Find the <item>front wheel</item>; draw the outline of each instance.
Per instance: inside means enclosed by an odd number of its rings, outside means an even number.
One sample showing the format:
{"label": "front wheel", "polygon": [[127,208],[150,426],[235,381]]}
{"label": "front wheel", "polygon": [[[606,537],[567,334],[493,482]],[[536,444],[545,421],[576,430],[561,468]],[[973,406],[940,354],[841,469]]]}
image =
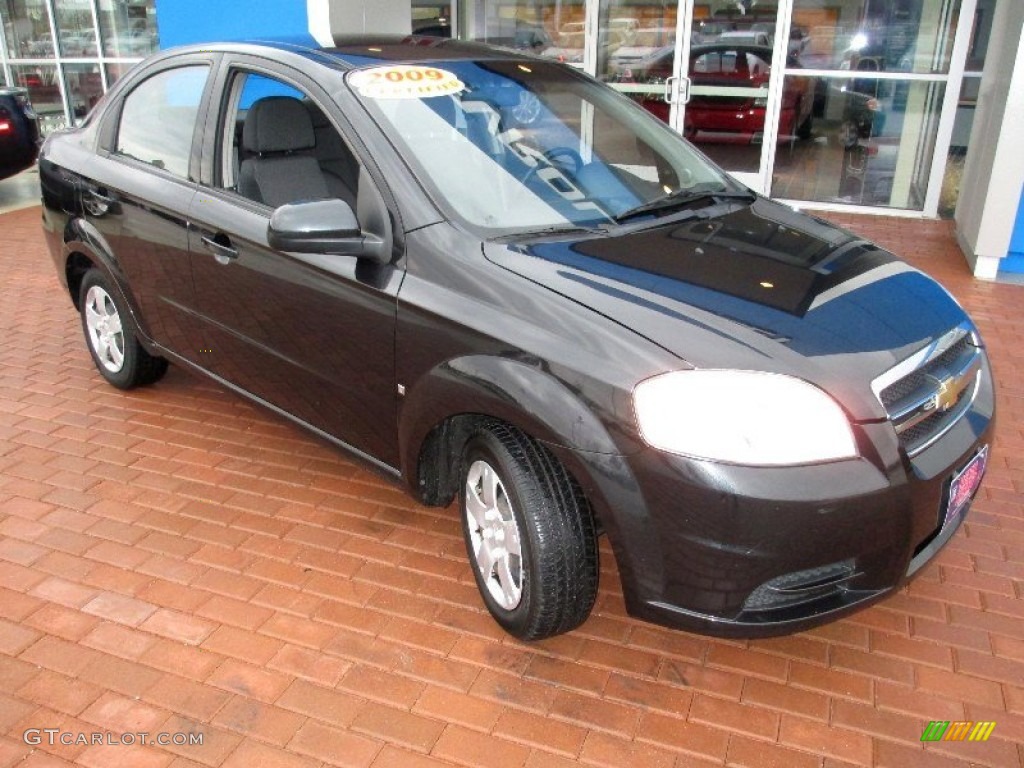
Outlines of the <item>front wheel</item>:
{"label": "front wheel", "polygon": [[127,389],[153,383],[163,376],[167,369],[167,360],[148,354],[138,341],[131,318],[117,292],[111,288],[106,276],[97,269],[90,269],[83,278],[80,289],[79,302],[83,329],[89,350],[97,369],[107,382],[118,388]]}
{"label": "front wheel", "polygon": [[461,506],[464,537],[477,585],[489,612],[506,631],[521,640],[538,640],[572,630],[587,619],[596,598],[599,572],[596,536],[593,519],[585,497],[559,462],[546,448],[505,424],[493,424],[475,434],[466,445],[463,464]]}

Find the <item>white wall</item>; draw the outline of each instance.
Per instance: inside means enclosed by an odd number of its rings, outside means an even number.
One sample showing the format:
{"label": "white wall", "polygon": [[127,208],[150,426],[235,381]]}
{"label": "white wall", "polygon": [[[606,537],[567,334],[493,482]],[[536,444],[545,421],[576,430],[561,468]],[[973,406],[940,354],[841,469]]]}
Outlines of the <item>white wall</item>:
{"label": "white wall", "polygon": [[993,280],[999,268],[999,260],[1007,255],[1018,207],[1024,187],[1024,154],[1021,150],[1020,136],[1024,118],[1024,4],[1016,0],[1003,0],[995,5],[992,29],[955,217],[958,240],[976,276]]}
{"label": "white wall", "polygon": [[411,30],[411,0],[307,0],[307,9],[311,34],[321,45],[330,46],[333,37],[366,33],[409,34]]}

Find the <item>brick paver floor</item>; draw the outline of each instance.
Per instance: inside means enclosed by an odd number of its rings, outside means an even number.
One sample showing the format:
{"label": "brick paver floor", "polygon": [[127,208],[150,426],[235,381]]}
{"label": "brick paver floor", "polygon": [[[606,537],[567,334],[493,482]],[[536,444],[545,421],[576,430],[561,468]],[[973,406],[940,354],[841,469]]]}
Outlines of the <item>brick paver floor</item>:
{"label": "brick paver floor", "polygon": [[[38,208],[0,216],[2,265],[0,367],[0,768],[78,764],[97,768],[375,766],[691,766],[948,766],[968,763],[1002,768],[1024,762],[1024,287],[972,281],[945,223],[854,217],[842,218],[934,274],[971,310],[992,350],[1002,411],[990,471],[968,523],[918,581],[881,605],[817,630],[782,639],[742,642],[708,639],[627,619],[610,551],[603,546],[601,591],[594,614],[580,630],[554,640],[525,646],[502,634],[480,607],[454,513],[418,507],[398,487],[308,434],[216,387],[174,368],[158,386],[126,394],[102,384],[85,350],[76,314],[60,290],[40,234]],[[202,733],[203,745],[62,744],[25,729],[57,729],[66,733]],[[996,721],[989,742],[920,744],[929,720]]]}

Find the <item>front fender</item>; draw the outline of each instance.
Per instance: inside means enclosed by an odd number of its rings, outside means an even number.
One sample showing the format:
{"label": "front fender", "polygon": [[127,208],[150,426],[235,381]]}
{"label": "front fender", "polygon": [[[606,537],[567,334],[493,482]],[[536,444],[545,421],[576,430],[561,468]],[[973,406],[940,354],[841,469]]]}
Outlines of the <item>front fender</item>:
{"label": "front fender", "polygon": [[416,483],[418,464],[421,448],[431,431],[453,417],[464,414],[484,415],[507,422],[534,438],[555,446],[593,453],[618,454],[622,452],[589,405],[562,382],[543,369],[513,358],[473,355],[449,360],[430,371],[409,387],[399,411],[399,442],[403,476],[412,484]]}
{"label": "front fender", "polygon": [[[607,534],[618,564],[627,602],[638,605],[642,594],[647,594],[663,580],[660,562],[647,562],[649,553],[659,551],[654,530],[646,524],[647,504],[629,465],[629,456],[637,451],[628,440],[618,445],[597,415],[599,407],[582,398],[566,384],[543,369],[514,358],[477,355],[450,360],[432,370],[409,389],[399,411],[399,435],[403,476],[414,494],[428,503],[447,504],[458,490],[458,458],[470,433],[460,423],[459,415],[483,415],[503,420],[549,446],[580,486],[603,531]],[[433,455],[437,476],[421,477],[419,463],[422,451],[441,424],[453,424],[452,432],[434,444],[444,446],[450,453]]]}

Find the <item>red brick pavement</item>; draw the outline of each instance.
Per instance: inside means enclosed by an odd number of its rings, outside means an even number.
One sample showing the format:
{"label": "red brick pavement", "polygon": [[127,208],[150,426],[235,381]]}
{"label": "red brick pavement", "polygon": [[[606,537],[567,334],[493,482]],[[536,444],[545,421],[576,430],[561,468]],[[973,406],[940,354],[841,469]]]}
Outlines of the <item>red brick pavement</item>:
{"label": "red brick pavement", "polygon": [[[7,318],[0,355],[0,768],[75,764],[96,767],[402,766],[766,766],[1010,766],[1024,764],[1024,318],[1024,288],[972,281],[944,223],[836,216],[936,275],[974,314],[991,348],[998,380],[1001,420],[988,479],[966,526],[922,576],[898,596],[844,621],[791,637],[751,642],[716,641],[627,619],[610,552],[603,547],[601,592],[592,619],[569,635],[531,646],[503,636],[480,607],[454,513],[418,507],[397,487],[327,445],[210,384],[174,369],[155,387],[125,394],[103,385],[86,354],[75,313],[59,288],[40,236],[38,208],[1,216],[5,285],[0,295],[0,317]],[[196,732],[204,745],[144,746],[24,743],[26,728],[58,728],[67,732]],[[921,745],[919,737],[929,719],[996,720],[990,742]]]}

